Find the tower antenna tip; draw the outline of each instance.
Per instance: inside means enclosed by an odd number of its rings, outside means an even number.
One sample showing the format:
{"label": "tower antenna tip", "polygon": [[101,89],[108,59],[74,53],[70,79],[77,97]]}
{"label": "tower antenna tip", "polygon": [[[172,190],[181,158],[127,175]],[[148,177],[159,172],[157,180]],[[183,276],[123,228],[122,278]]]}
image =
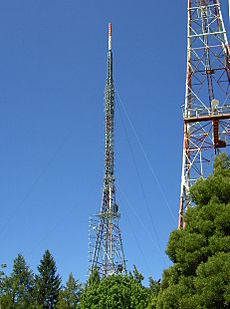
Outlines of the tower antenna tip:
{"label": "tower antenna tip", "polygon": [[109,23],[109,35],[112,36],[112,23]]}
{"label": "tower antenna tip", "polygon": [[112,49],[112,23],[109,23],[108,30],[108,50],[111,51]]}

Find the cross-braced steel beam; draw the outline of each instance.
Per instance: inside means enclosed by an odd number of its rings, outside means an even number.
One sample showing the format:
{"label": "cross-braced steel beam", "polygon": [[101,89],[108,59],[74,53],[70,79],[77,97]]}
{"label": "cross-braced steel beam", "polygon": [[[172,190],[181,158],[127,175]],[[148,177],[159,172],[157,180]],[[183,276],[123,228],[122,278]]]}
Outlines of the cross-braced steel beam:
{"label": "cross-braced steel beam", "polygon": [[178,227],[181,228],[185,227],[184,215],[186,211],[191,205],[190,187],[201,177],[206,177],[211,173],[215,155],[222,151],[229,152],[230,142],[230,50],[225,29],[219,0],[188,0],[188,27],[187,60],[186,95],[184,109],[184,133],[183,160],[181,184],[181,191],[179,217]]}

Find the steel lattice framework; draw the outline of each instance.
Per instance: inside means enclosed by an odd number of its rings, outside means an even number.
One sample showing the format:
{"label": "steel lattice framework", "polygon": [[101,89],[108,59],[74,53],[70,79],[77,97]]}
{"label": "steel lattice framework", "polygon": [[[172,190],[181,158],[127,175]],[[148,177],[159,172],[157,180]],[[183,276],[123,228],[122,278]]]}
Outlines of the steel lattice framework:
{"label": "steel lattice framework", "polygon": [[185,226],[184,217],[187,208],[191,206],[190,191],[191,186],[201,177],[207,177],[212,170],[215,155],[222,151],[229,152],[230,140],[230,49],[228,43],[219,0],[188,0],[188,28],[187,61],[186,94],[184,109],[184,135],[183,158],[179,220],[178,226],[181,228]]}
{"label": "steel lattice framework", "polygon": [[91,257],[90,262],[90,272],[97,268],[101,276],[107,276],[116,273],[126,273],[126,264],[120,228],[119,227],[119,221],[120,217],[119,208],[116,202],[116,197],[114,169],[114,129],[115,95],[113,77],[113,64],[112,41],[112,24],[109,24],[108,43],[108,50],[107,61],[108,68],[105,92],[105,168],[104,185],[103,189],[101,211],[91,223],[91,230],[95,232],[90,237],[90,253]]}

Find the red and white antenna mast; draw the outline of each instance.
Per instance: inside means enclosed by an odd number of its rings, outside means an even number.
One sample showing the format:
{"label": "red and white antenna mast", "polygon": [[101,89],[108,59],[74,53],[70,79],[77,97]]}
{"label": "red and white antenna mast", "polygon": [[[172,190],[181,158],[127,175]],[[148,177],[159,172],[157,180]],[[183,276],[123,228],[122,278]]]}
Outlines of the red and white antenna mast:
{"label": "red and white antenna mast", "polygon": [[181,228],[185,227],[184,216],[186,210],[191,206],[190,187],[201,177],[207,177],[211,172],[215,156],[222,151],[229,153],[230,145],[230,49],[228,43],[220,6],[220,0],[188,0],[188,28],[187,61],[186,93],[184,109],[184,135],[183,158],[180,206],[178,227]]}

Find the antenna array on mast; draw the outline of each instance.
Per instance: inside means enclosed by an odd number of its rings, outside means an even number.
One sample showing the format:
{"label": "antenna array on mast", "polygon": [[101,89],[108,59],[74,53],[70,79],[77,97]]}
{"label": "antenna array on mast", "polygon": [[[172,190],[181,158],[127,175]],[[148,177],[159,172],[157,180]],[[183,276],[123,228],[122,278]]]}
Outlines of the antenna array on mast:
{"label": "antenna array on mast", "polygon": [[91,229],[89,248],[90,246],[90,273],[96,268],[101,276],[106,276],[117,273],[126,273],[126,264],[123,246],[119,224],[120,214],[118,205],[116,201],[115,179],[114,172],[114,129],[115,95],[113,79],[113,64],[112,41],[112,23],[109,24],[108,39],[107,70],[107,76],[105,92],[105,170],[103,191],[101,209],[99,214],[93,219],[91,219]]}

